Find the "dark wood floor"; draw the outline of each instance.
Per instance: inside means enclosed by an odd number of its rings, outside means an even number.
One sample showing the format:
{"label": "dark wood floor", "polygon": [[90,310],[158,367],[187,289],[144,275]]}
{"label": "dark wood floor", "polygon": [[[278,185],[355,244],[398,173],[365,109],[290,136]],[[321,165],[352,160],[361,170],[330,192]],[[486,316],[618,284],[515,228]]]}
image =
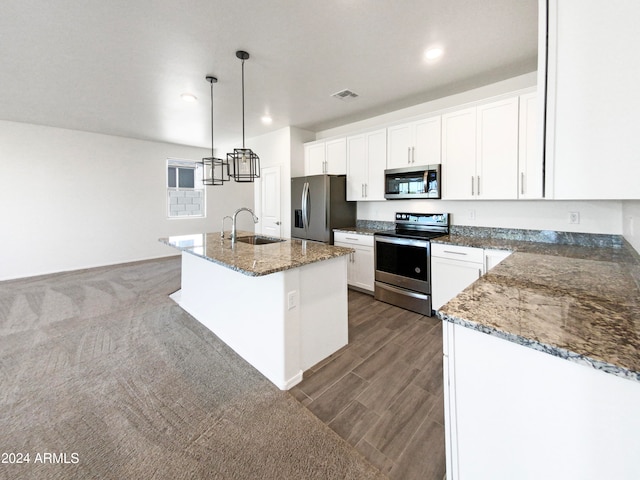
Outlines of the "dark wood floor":
{"label": "dark wood floor", "polygon": [[305,373],[304,380],[289,391],[313,413],[352,445],[373,464],[392,479],[442,480],[445,470],[444,412],[442,369],[442,341],[441,322],[435,317],[426,317],[374,300],[372,296],[349,290],[349,344]]}

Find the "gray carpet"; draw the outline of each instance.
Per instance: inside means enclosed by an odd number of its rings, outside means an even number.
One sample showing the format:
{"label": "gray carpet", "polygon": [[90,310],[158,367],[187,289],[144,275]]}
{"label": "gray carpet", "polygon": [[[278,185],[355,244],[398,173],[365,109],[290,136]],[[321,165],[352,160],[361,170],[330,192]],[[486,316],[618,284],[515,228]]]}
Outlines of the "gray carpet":
{"label": "gray carpet", "polygon": [[[167,295],[179,288],[180,261],[172,258],[0,283],[0,452],[30,453],[30,463],[0,463],[0,479],[199,479],[358,479],[385,478],[353,449],[287,393],[276,388],[210,332],[171,301]],[[219,301],[211,290],[212,307]],[[13,461],[14,457],[6,456],[0,460]]]}

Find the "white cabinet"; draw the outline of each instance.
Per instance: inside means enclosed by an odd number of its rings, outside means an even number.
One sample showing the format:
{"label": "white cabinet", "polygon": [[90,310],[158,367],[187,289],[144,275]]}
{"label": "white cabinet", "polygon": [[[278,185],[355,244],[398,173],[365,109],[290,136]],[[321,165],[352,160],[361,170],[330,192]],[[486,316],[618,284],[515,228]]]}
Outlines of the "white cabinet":
{"label": "white cabinet", "polygon": [[[616,1],[614,7],[600,0],[551,0],[540,3],[543,9],[548,3],[548,31],[542,30],[540,36],[548,39],[547,79],[546,158],[546,197],[558,199],[640,199],[640,137],[637,126],[640,109],[640,56],[638,52],[638,19],[640,15],[640,1]],[[541,19],[547,18],[542,11]]]}
{"label": "white cabinet", "polygon": [[469,247],[431,243],[432,309],[437,310],[484,274],[484,254],[483,249]]}
{"label": "white cabinet", "polygon": [[408,123],[387,127],[387,168],[400,168],[404,167],[437,164],[441,164],[441,116],[435,116]]}
{"label": "white cabinet", "polygon": [[539,96],[534,92],[520,96],[519,127],[518,177],[518,199],[543,199],[543,160],[541,128],[542,123],[540,113]]}
{"label": "white cabinet", "polygon": [[304,145],[305,153],[305,175],[331,174],[338,175],[342,175],[346,174],[346,137],[336,138],[337,139],[323,140],[307,143]]}
{"label": "white cabinet", "polygon": [[480,199],[518,199],[518,141],[519,101],[518,97],[513,97],[483,105],[477,106],[477,123],[476,196]]}
{"label": "white cabinet", "polygon": [[432,243],[431,248],[432,309],[437,310],[467,287],[510,255],[511,251],[491,249],[486,249],[462,246]]}
{"label": "white cabinet", "polygon": [[347,151],[347,200],[351,201],[376,200],[384,200],[384,171],[386,167],[386,129],[374,131],[346,137]]}
{"label": "white cabinet", "polygon": [[511,254],[512,252],[505,250],[488,249],[484,249],[484,272],[487,273]]}
{"label": "white cabinet", "polygon": [[518,139],[519,103],[518,96],[445,114],[442,118],[442,173],[444,181],[443,199],[518,199]]}
{"label": "white cabinet", "polygon": [[341,232],[335,232],[334,237],[334,245],[351,248],[356,251],[349,256],[348,267],[348,277],[347,281],[349,285],[368,292],[374,292],[374,250],[373,243],[375,238],[371,235],[365,235]]}
{"label": "white cabinet", "polygon": [[640,403],[640,383],[523,346],[500,338],[447,322],[443,322],[443,356],[447,474],[449,480],[471,479],[486,480],[536,479],[555,480],[576,479],[587,480],[640,478],[640,463],[637,458],[640,447],[640,416],[637,408]]}
{"label": "white cabinet", "polygon": [[476,108],[468,108],[442,115],[442,170],[443,186],[442,199],[470,199],[475,197],[476,133]]}

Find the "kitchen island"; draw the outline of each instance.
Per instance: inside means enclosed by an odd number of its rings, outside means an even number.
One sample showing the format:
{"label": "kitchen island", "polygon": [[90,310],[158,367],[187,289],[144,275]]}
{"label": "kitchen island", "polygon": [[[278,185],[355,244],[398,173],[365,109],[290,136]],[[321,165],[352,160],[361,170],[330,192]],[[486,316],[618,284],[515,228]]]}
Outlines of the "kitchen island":
{"label": "kitchen island", "polygon": [[509,250],[514,253],[440,309],[437,315],[443,320],[446,436],[448,479],[503,479],[520,478],[566,479],[640,478],[640,464],[636,458],[640,446],[640,257],[624,240],[617,245],[543,243],[451,234],[433,242],[472,247]]}
{"label": "kitchen island", "polygon": [[209,329],[279,388],[287,390],[301,381],[303,372],[348,343],[347,257],[353,250],[310,241],[288,240],[259,245],[242,242],[242,238],[254,235],[249,232],[238,232],[238,240],[232,243],[227,232],[224,239],[219,232],[161,238],[160,242],[182,251],[182,276],[181,289],[171,296],[179,305]]}

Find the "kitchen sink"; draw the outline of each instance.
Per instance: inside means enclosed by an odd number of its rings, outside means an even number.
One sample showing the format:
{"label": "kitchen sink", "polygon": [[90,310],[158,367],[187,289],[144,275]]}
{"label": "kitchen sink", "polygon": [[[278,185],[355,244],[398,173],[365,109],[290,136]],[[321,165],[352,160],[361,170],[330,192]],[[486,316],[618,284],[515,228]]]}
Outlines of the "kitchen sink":
{"label": "kitchen sink", "polygon": [[285,241],[285,239],[255,235],[249,236],[239,237],[236,240],[236,241],[254,245],[262,245],[281,242]]}

